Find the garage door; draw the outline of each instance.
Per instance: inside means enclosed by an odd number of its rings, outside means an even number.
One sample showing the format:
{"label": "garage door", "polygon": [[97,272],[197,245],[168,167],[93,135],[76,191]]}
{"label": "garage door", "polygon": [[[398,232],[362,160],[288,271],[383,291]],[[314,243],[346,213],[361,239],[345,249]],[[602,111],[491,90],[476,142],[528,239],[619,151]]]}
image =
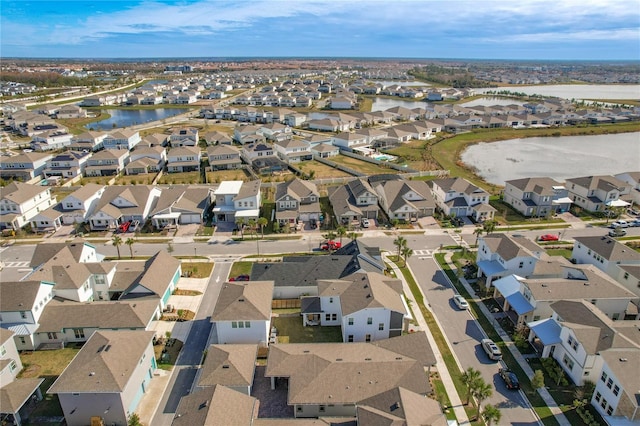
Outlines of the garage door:
{"label": "garage door", "polygon": [[180,217],[180,224],[186,224],[199,223],[201,222],[200,217],[199,215],[195,214],[182,214]]}
{"label": "garage door", "polygon": [[309,221],[310,217],[309,213],[300,213],[299,218],[302,221]]}

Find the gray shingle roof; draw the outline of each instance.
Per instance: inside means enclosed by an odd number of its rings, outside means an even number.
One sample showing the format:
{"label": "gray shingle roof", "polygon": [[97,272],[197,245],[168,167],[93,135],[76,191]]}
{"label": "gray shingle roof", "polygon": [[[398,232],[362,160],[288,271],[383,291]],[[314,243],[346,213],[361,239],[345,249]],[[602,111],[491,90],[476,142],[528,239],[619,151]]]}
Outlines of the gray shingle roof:
{"label": "gray shingle roof", "polygon": [[578,236],[574,238],[577,243],[582,244],[609,261],[618,262],[632,261],[633,262],[640,262],[640,254],[634,250],[610,237],[606,236]]}
{"label": "gray shingle roof", "polygon": [[255,408],[257,403],[257,399],[220,385],[205,388],[186,396],[182,397],[176,411],[172,426],[195,426],[199,425],[216,426],[251,426]]}
{"label": "gray shingle roof", "polygon": [[213,345],[209,346],[204,364],[202,365],[201,372],[198,383],[199,387],[218,385],[223,385],[231,387],[247,387],[252,386],[254,377],[258,346],[250,344],[227,344],[223,345]]}
{"label": "gray shingle roof", "polygon": [[211,316],[211,321],[255,320],[269,320],[271,315],[271,308],[274,286],[273,281],[251,281],[243,282],[225,283],[221,288],[217,303]]}

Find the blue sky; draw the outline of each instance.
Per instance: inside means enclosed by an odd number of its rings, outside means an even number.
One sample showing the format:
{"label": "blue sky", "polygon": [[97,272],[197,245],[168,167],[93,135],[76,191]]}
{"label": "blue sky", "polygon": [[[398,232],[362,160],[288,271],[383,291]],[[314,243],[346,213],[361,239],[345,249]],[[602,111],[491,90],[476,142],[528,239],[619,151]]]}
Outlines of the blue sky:
{"label": "blue sky", "polygon": [[640,60],[640,0],[454,0],[304,1],[161,0],[153,1],[120,0],[66,1],[0,0],[0,56],[5,57],[127,58],[160,57],[379,57],[578,60]]}

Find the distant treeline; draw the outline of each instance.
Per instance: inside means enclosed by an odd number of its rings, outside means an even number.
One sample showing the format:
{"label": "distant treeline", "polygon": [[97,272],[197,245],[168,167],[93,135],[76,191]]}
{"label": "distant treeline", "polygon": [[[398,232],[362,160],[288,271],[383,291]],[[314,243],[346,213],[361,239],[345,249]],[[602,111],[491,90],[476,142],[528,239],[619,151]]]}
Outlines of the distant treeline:
{"label": "distant treeline", "polygon": [[426,81],[440,84],[456,88],[476,88],[497,87],[497,85],[486,81],[476,79],[472,74],[459,69],[434,65],[429,65],[422,67],[417,67],[407,73],[418,79]]}
{"label": "distant treeline", "polygon": [[64,76],[55,72],[37,72],[29,73],[21,72],[3,71],[1,81],[4,82],[14,82],[26,84],[32,84],[38,87],[57,87],[80,86],[91,86],[97,84],[94,78],[82,78],[70,76]]}

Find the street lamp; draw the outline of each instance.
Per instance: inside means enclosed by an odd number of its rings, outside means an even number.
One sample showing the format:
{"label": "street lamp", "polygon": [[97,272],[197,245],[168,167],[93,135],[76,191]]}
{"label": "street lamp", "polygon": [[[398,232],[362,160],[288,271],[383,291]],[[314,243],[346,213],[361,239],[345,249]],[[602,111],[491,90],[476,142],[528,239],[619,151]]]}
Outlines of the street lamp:
{"label": "street lamp", "polygon": [[194,247],[194,257],[197,257],[197,247]]}
{"label": "street lamp", "polygon": [[259,238],[256,239],[257,249],[257,255],[259,255]]}

